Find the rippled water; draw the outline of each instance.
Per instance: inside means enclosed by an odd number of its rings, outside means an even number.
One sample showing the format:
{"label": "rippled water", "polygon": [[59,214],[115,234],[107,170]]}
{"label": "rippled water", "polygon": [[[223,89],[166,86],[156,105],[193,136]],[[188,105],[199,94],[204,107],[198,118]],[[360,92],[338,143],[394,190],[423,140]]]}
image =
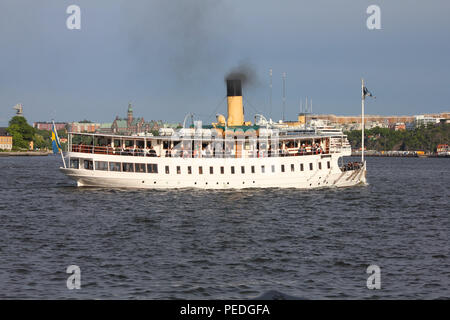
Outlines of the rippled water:
{"label": "rippled water", "polygon": [[[61,160],[58,156],[0,158],[0,298],[82,298],[105,299],[115,298],[152,299],[244,299],[256,297],[270,290],[308,299],[403,298],[450,298],[449,215],[450,159],[394,158],[367,158],[369,186],[346,189],[306,191],[290,189],[223,191],[173,190],[167,191],[78,188],[57,170]],[[366,269],[371,263],[381,267],[381,290],[368,290]],[[73,263],[81,268],[81,290],[68,290],[66,268]]]}

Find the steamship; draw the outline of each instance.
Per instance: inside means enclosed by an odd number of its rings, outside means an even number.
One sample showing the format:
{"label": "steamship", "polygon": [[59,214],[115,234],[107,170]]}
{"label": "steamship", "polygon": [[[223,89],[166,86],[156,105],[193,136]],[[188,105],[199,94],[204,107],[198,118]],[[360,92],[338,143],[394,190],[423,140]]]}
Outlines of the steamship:
{"label": "steamship", "polygon": [[366,183],[366,162],[339,163],[344,156],[349,155],[347,138],[342,134],[307,126],[305,114],[300,114],[296,122],[287,123],[266,121],[262,115],[256,116],[254,123],[245,121],[241,80],[229,78],[226,82],[227,92],[227,117],[219,114],[216,122],[205,125],[195,120],[191,126],[178,129],[162,128],[157,136],[140,135],[132,136],[101,134],[76,133],[70,132],[68,136],[68,150],[63,157],[64,166],[59,169],[80,186],[131,188],[191,188],[214,189],[271,188],[297,188],[308,189],[330,187],[348,187]]}

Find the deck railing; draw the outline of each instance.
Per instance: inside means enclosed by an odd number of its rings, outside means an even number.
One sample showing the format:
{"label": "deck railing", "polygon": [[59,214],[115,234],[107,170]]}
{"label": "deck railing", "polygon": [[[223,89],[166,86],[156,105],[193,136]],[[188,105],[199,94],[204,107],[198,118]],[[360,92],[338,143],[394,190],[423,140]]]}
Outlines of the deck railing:
{"label": "deck railing", "polygon": [[[72,145],[71,151],[79,153],[110,155],[150,157],[159,157],[155,150],[133,149],[129,149],[115,148],[108,146],[76,145]],[[330,152],[329,148],[322,149],[308,148],[303,149],[294,148],[290,148],[285,150],[280,149],[280,150],[274,152],[269,150],[267,151],[259,151],[255,152],[241,151],[241,158],[244,153],[244,157],[251,158],[274,157],[280,157],[297,156],[310,155],[329,154]],[[164,157],[196,158],[236,158],[236,154],[229,152],[223,152],[216,154],[210,152],[205,155],[199,153],[180,150],[163,150]]]}

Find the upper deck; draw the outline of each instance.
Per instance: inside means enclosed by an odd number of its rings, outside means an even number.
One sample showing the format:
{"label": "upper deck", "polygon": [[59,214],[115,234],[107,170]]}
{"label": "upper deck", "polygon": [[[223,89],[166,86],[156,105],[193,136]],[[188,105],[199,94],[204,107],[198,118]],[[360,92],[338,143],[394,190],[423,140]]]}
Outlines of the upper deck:
{"label": "upper deck", "polygon": [[255,131],[235,131],[218,135],[211,130],[207,131],[184,130],[183,134],[178,133],[167,136],[128,136],[104,134],[78,133],[69,132],[68,151],[71,152],[110,155],[149,157],[220,158],[246,158],[263,157],[294,156],[320,154],[327,154],[339,151],[334,148],[330,149],[330,136],[318,134],[279,134],[278,132],[258,130],[255,135]]}

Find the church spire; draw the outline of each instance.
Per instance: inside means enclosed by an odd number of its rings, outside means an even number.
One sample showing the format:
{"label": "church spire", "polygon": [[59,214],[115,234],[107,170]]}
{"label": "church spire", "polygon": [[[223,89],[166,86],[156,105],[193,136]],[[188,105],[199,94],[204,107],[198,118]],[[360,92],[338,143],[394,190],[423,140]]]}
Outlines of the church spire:
{"label": "church spire", "polygon": [[130,126],[133,120],[133,112],[131,103],[129,103],[128,106],[127,118],[128,126]]}

